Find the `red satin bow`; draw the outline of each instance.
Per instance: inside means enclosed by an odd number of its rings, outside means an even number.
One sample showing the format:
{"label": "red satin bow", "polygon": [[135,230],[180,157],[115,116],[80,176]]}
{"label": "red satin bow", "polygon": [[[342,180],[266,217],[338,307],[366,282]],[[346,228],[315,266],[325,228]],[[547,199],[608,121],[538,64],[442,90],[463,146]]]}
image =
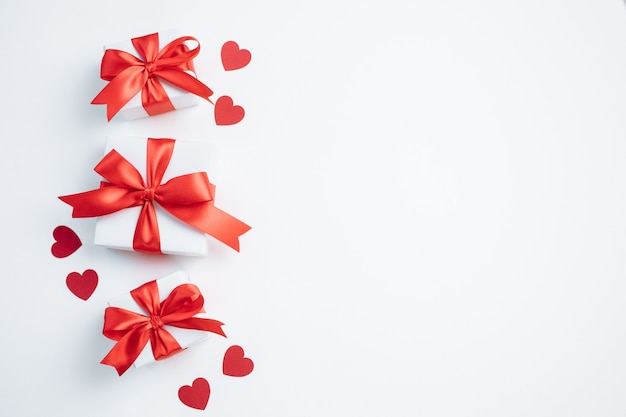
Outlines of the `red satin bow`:
{"label": "red satin bow", "polygon": [[[158,33],[132,39],[132,43],[139,54],[141,59],[127,52],[113,49],[107,49],[104,54],[101,65],[101,78],[109,82],[93,100],[91,104],[107,104],[107,117],[109,121],[126,103],[140,91],[142,91],[142,104],[148,115],[154,115],[170,111],[175,109],[158,78],[162,79],[178,87],[208,100],[213,93],[211,89],[191,75],[184,71],[194,71],[192,59],[198,55],[200,48],[199,42],[195,38],[186,36],[175,39],[160,50]],[[184,44],[185,40],[198,42],[198,46],[191,50]]]}
{"label": "red satin bow", "polygon": [[203,232],[210,235],[238,251],[239,247],[238,237],[250,229],[249,226],[214,206],[214,198],[215,186],[210,183],[206,172],[198,172],[175,177],[162,184],[162,179],[172,156],[176,140],[170,139],[155,139],[149,138],[147,142],[147,174],[145,183],[135,167],[115,150],[111,150],[94,169],[98,173],[108,181],[102,183],[99,189],[76,194],[58,197],[63,201],[73,207],[72,218],[96,217],[110,214],[129,207],[142,206],[133,238],[133,250],[149,253],[161,253],[159,231],[154,202],[178,219]]}
{"label": "red satin bow", "polygon": [[158,287],[155,281],[151,281],[130,292],[131,296],[147,316],[117,307],[106,307],[105,312],[103,333],[107,338],[118,341],[101,362],[102,364],[114,366],[120,376],[130,368],[145,347],[149,339],[155,360],[163,359],[184,350],[169,332],[162,327],[166,325],[187,329],[205,330],[226,337],[221,327],[224,323],[211,319],[192,317],[203,311],[204,300],[198,288],[192,284],[183,284],[175,288],[166,299],[160,302]]}

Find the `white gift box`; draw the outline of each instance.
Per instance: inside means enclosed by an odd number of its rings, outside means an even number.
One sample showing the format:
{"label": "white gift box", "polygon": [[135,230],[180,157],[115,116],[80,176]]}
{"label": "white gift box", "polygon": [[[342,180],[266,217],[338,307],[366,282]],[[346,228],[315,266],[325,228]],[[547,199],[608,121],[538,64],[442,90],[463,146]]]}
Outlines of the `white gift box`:
{"label": "white gift box", "polygon": [[[184,349],[207,339],[211,336],[210,332],[201,330],[185,329],[167,325],[163,325],[163,329],[167,330],[176,340],[180,346]],[[178,271],[156,280],[161,303],[177,286],[191,282],[187,273],[183,271]],[[118,307],[144,315],[146,314],[133,299],[129,292],[112,300],[107,304],[111,307]],[[150,340],[144,348],[133,364],[135,368],[151,363],[156,362],[153,355],[151,343]],[[192,317],[203,318],[209,318],[206,313],[198,313]]]}
{"label": "white gift box", "polygon": [[[160,238],[161,252],[165,254],[200,256],[207,255],[207,235],[178,219],[163,209],[158,203],[154,202]],[[98,217],[96,221],[95,230],[94,244],[117,249],[128,250],[133,250],[133,236],[142,206],[123,209],[114,213]],[[209,144],[204,143],[176,140],[172,156],[163,178],[163,183],[174,177],[197,172],[206,172],[210,181],[213,177],[212,169],[215,165],[216,156]],[[106,138],[104,155],[114,149],[132,164],[142,176],[145,183],[146,169],[146,156],[147,138],[135,137],[110,136]]]}
{"label": "white gift box", "polygon": [[[196,105],[198,104],[198,96],[171,84],[164,80],[159,78],[159,81],[162,85],[174,108],[179,109]],[[115,116],[125,120],[131,120],[148,117],[150,116],[143,107],[142,102],[142,93],[141,91],[125,104]],[[104,50],[111,49],[121,50],[129,53],[141,59],[141,57],[133,45],[131,39],[109,43],[104,45]],[[158,32],[159,38],[159,50],[172,41],[182,36],[182,32],[176,29]],[[191,49],[196,47],[197,43],[190,41],[186,41],[185,45]],[[184,71],[189,74],[197,78],[197,75],[191,71]]]}

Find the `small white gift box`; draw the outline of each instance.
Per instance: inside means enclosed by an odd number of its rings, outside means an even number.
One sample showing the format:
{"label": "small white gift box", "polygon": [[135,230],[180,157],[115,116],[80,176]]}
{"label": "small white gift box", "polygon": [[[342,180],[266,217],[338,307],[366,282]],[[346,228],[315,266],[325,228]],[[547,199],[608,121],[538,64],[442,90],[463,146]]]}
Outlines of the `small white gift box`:
{"label": "small white gift box", "polygon": [[[181,348],[185,349],[191,346],[207,339],[211,336],[210,332],[202,330],[188,329],[166,325],[162,328],[172,335]],[[190,283],[189,277],[187,273],[183,271],[176,272],[156,280],[160,299],[161,302],[167,298],[175,288],[183,284]],[[144,315],[146,314],[134,300],[129,292],[111,300],[108,304],[111,307],[117,307]],[[152,350],[151,342],[149,340],[147,344],[132,364],[136,368],[151,363],[156,362]],[[205,312],[200,312],[192,317],[201,318],[209,318]]]}
{"label": "small white gift box", "polygon": [[[161,103],[169,101],[172,105],[167,104],[163,107],[158,107],[160,110],[152,110],[152,115],[160,114],[169,111],[180,109],[198,104],[198,96],[187,90],[171,83],[156,74],[155,78],[163,89],[161,93],[165,92],[166,98],[160,98],[161,94],[158,94],[159,98],[155,103]],[[127,101],[115,115],[115,116],[125,120],[130,120],[147,117],[151,115],[146,111],[142,97],[144,87]],[[141,61],[145,60],[133,44],[132,39],[127,39],[110,43],[104,44],[105,58],[107,50],[117,50],[126,52],[132,55]],[[181,31],[177,29],[162,31],[155,34],[147,35],[139,38],[145,38],[156,35],[153,39],[158,39],[158,51],[160,51],[171,42],[183,37]],[[199,43],[194,38],[180,42],[189,50],[199,48]],[[185,61],[187,69],[182,71],[197,79],[193,63],[193,59]],[[107,104],[108,100],[100,101],[96,98],[91,104]],[[135,85],[131,82],[126,82],[125,85]],[[207,88],[208,96],[213,93]],[[107,112],[110,119],[114,116]],[[152,73],[148,78],[153,77]],[[103,57],[103,67],[105,62]],[[107,81],[111,84],[111,79]]]}

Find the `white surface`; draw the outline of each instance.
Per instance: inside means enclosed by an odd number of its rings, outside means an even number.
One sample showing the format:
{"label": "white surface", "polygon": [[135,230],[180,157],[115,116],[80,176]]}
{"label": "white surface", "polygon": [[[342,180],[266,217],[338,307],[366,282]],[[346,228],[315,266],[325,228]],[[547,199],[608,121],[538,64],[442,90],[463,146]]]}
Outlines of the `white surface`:
{"label": "white surface", "polygon": [[[10,416],[93,416],[200,415],[177,401],[177,388],[203,376],[212,384],[206,416],[484,416],[626,416],[626,202],[624,188],[626,176],[626,9],[619,0],[283,1],[109,2],[100,6],[74,0],[55,2],[9,0],[0,4],[0,32],[3,43],[0,174],[3,197],[2,238],[4,276],[0,309],[0,414]],[[53,227],[69,224],[86,243],[92,240],[93,222],[70,218],[70,209],[55,197],[94,186],[93,167],[102,156],[102,137],[112,134],[167,137],[211,142],[220,152],[217,207],[236,214],[253,228],[241,238],[241,254],[216,243],[206,258],[153,257],[85,245],[66,260],[50,256]],[[107,123],[103,107],[88,104],[101,88],[98,72],[103,42],[177,26],[199,39],[202,49],[196,63],[197,75],[219,95],[229,95],[246,110],[246,118],[235,126],[216,126],[209,103],[147,119]],[[100,332],[105,301],[152,278],[182,269],[188,271],[205,295],[208,315],[224,322],[228,339],[214,338],[168,360],[119,379],[112,368],[98,364],[109,348]],[[241,379],[221,375],[221,357],[229,344],[240,344],[255,362],[254,373]],[[65,286],[66,274],[90,268],[99,272],[100,284],[88,302],[74,297]],[[252,62],[244,69],[225,73],[219,61],[220,46],[230,39],[252,52]]]}

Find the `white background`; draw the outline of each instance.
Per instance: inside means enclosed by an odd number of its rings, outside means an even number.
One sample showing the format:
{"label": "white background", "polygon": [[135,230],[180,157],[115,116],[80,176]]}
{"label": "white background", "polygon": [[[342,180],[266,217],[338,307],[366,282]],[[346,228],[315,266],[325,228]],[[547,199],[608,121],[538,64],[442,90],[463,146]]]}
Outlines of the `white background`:
{"label": "white background", "polygon": [[[626,163],[626,7],[620,0],[294,1],[62,1],[4,0],[0,5],[0,187],[2,191],[0,321],[0,415],[5,416],[317,416],[626,416]],[[240,254],[212,240],[206,258],[153,257],[92,246],[95,219],[71,219],[71,209],[56,197],[95,188],[100,180],[93,170],[109,133],[208,141],[219,150],[216,205],[253,226],[242,238]],[[210,103],[148,119],[106,122],[104,107],[88,104],[105,84],[99,77],[102,44],[175,27],[199,39],[203,48],[195,62],[198,76],[219,95],[229,95],[246,109],[246,118],[235,126],[215,126]],[[228,340],[217,337],[165,361],[118,377],[113,368],[98,364],[113,343],[100,334],[106,301],[140,284],[180,269],[186,270],[206,295],[208,315],[225,322]],[[221,357],[230,344],[240,344],[255,362],[255,372],[241,379],[221,375]],[[50,254],[53,228],[61,223],[73,227],[85,244],[69,258],[57,259]],[[206,411],[185,408],[176,391],[197,377],[207,378],[213,390]],[[88,301],[75,298],[64,285],[67,273],[96,269],[101,283]],[[252,52],[252,62],[244,69],[225,73],[219,59],[220,46],[230,39]]]}

